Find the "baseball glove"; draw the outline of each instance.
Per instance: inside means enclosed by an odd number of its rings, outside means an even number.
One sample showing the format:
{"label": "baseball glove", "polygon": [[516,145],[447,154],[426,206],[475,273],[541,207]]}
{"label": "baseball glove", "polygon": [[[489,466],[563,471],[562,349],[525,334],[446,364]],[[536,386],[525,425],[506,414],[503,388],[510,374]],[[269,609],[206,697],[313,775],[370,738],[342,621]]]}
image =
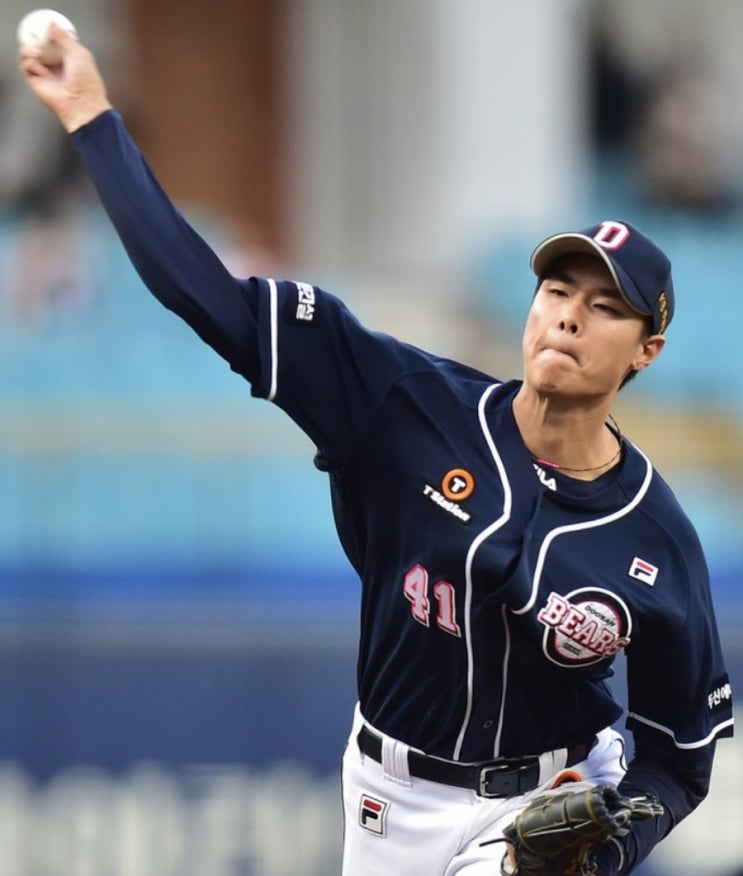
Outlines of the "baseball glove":
{"label": "baseball glove", "polygon": [[[631,798],[622,796],[613,786],[595,786],[584,790],[544,795],[534,799],[526,807],[504,831],[505,840],[512,844],[516,866],[512,873],[522,876],[589,876],[595,872],[594,855],[602,845],[613,837],[621,837],[628,833],[630,819],[656,818],[663,814],[663,808],[653,794]],[[502,868],[504,874],[508,873],[505,856]]]}

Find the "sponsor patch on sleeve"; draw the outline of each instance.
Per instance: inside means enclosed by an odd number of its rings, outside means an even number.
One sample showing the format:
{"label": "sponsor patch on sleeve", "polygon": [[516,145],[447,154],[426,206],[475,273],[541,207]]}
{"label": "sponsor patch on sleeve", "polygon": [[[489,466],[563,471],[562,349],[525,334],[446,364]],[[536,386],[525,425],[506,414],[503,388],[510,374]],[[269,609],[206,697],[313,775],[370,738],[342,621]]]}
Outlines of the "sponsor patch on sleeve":
{"label": "sponsor patch on sleeve", "polygon": [[707,703],[709,711],[713,714],[718,711],[730,706],[732,698],[732,691],[728,676],[726,675],[713,682],[707,698]]}
{"label": "sponsor patch on sleeve", "polygon": [[295,281],[289,285],[294,287],[294,295],[290,290],[286,298],[284,309],[284,320],[290,324],[310,326],[315,325],[317,318],[317,294],[315,288],[307,283]]}

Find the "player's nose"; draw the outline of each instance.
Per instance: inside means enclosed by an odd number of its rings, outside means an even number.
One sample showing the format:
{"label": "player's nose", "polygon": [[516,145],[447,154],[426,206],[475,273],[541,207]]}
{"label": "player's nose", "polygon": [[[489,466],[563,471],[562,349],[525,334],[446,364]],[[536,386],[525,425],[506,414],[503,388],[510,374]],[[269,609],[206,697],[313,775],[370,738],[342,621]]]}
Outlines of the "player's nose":
{"label": "player's nose", "polygon": [[563,331],[567,332],[574,335],[578,333],[579,327],[577,321],[568,318],[566,319],[561,319],[559,323],[559,328]]}
{"label": "player's nose", "polygon": [[561,331],[574,335],[579,332],[581,323],[579,305],[574,298],[564,302],[557,316],[558,326]]}

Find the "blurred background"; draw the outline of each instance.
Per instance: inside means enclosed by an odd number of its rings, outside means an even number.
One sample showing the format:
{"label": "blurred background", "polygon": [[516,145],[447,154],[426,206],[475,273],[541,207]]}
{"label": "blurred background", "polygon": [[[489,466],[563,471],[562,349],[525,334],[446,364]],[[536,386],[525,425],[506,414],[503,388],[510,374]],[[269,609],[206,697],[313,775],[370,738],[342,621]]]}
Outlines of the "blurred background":
{"label": "blurred background", "polygon": [[[54,120],[30,95],[16,69],[15,27],[29,4],[2,0],[0,37],[0,876],[327,876],[340,871],[339,761],[353,711],[358,585],[335,541],[324,477],[312,467],[313,447],[142,289]],[[504,377],[520,376],[519,338],[533,286],[527,260],[534,244],[548,234],[610,218],[628,219],[657,239],[674,261],[677,312],[662,359],[623,392],[615,414],[623,431],[649,453],[684,503],[705,544],[734,691],[743,691],[741,502],[743,498],[743,297],[741,290],[743,211],[743,4],[726,0],[519,0],[78,0],[58,4],[97,55],[113,99],[167,189],[236,274],[299,277],[341,295],[366,323]],[[645,876],[739,876],[743,870],[743,742],[721,742],[710,798],[640,868]]]}

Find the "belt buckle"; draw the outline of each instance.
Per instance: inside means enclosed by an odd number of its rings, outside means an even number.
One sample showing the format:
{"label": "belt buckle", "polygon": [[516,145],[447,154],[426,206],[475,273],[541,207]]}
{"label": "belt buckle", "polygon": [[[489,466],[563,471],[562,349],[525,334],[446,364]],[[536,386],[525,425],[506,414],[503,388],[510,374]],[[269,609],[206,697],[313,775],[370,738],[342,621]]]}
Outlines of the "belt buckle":
{"label": "belt buckle", "polygon": [[[521,780],[530,769],[531,765],[518,762],[507,762],[482,767],[479,774],[478,791],[479,796],[487,798],[502,798],[520,795],[526,791],[521,789]],[[491,781],[496,787],[491,789]]]}

